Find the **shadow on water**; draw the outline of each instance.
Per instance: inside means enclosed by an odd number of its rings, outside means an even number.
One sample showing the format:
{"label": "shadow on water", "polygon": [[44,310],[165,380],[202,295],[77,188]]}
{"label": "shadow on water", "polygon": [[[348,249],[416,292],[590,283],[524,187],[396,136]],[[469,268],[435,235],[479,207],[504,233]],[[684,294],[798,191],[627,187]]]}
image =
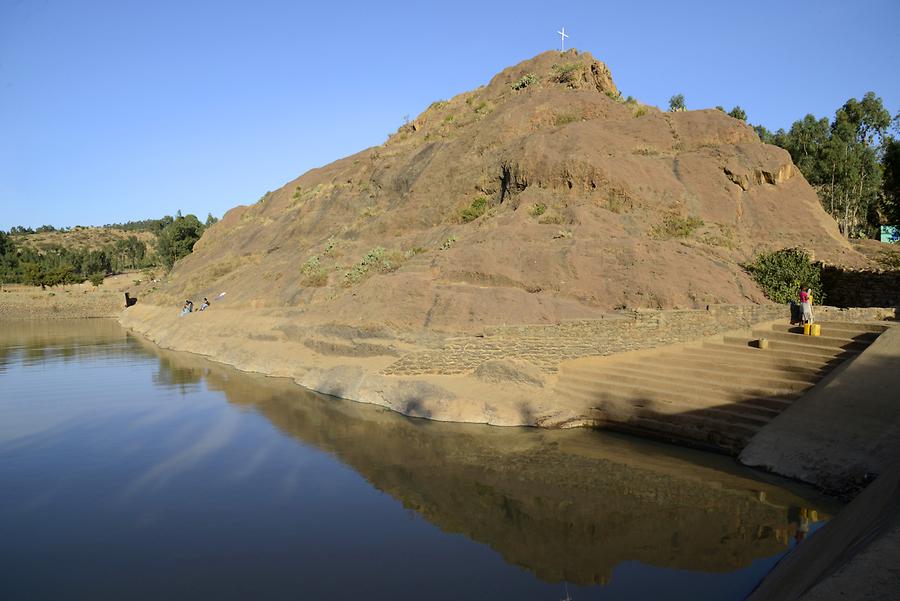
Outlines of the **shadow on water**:
{"label": "shadow on water", "polygon": [[554,431],[443,423],[405,417],[382,408],[339,400],[307,391],[287,380],[248,374],[190,355],[165,351],[135,338],[134,343],[159,357],[160,381],[195,384],[204,379],[209,389],[223,392],[230,403],[255,409],[285,434],[336,456],[380,489],[446,532],[460,533],[492,547],[508,561],[528,569],[547,582],[567,581],[583,585],[608,582],[615,567],[625,561],[636,561],[655,566],[706,572],[731,572],[787,550],[792,540],[802,537],[809,523],[826,519],[839,507],[832,501],[804,488],[769,481],[724,457],[616,435],[585,430]]}

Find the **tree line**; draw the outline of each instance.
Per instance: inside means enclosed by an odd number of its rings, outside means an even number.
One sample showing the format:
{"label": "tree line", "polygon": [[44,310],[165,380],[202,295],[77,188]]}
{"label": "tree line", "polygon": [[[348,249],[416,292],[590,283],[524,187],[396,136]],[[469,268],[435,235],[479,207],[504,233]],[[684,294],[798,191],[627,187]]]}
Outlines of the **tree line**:
{"label": "tree line", "polygon": [[899,142],[891,134],[900,130],[900,112],[892,119],[882,100],[871,91],[860,100],[852,98],[837,110],[832,120],[807,115],[794,123],[789,130],[780,129],[773,133],[760,126],[755,127],[762,141],[782,147],[790,153],[794,162],[817,192],[822,205],[836,220],[846,237],[877,237],[880,225],[900,224],[900,191],[897,187]]}
{"label": "tree line", "polygon": [[[782,147],[789,152],[793,161],[816,191],[823,207],[838,223],[842,233],[847,237],[878,237],[880,225],[900,225],[900,141],[894,136],[900,132],[900,111],[893,118],[880,97],[870,91],[860,100],[852,97],[836,110],[833,118],[818,118],[810,114],[794,122],[788,130],[782,129],[773,132],[760,125],[753,125],[762,142]],[[685,110],[684,95],[676,94],[669,101],[669,111]],[[739,105],[727,114],[747,122],[747,114]]]}
{"label": "tree line", "polygon": [[176,216],[110,225],[103,227],[133,231],[150,231],[156,235],[153,252],[149,252],[147,244],[132,235],[94,250],[68,248],[61,244],[53,244],[39,250],[16,243],[16,236],[52,231],[69,231],[64,228],[58,230],[50,226],[42,226],[36,230],[20,226],[12,227],[9,233],[0,230],[0,283],[21,283],[44,287],[79,283],[89,279],[97,286],[105,276],[129,269],[160,267],[171,269],[175,262],[191,253],[194,245],[205,229],[219,221],[210,214],[204,224],[194,215],[182,216],[180,210]]}

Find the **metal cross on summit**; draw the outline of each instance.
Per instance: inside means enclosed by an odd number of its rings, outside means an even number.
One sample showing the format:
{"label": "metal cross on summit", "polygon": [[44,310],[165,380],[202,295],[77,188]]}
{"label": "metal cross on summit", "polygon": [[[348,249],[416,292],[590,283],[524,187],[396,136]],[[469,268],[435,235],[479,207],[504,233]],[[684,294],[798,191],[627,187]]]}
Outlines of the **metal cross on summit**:
{"label": "metal cross on summit", "polygon": [[560,29],[562,30],[557,32],[561,37],[561,52],[565,52],[565,39],[569,37],[565,32],[565,28]]}

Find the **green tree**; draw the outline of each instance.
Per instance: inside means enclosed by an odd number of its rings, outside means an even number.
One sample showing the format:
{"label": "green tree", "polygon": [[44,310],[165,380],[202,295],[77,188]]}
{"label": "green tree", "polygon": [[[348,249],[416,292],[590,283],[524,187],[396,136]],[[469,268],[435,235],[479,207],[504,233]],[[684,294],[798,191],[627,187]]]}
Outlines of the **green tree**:
{"label": "green tree", "polygon": [[45,282],[47,286],[63,285],[77,283],[83,280],[72,265],[67,263],[62,263],[45,272]]}
{"label": "green tree", "polygon": [[747,122],[747,115],[745,111],[738,105],[733,108],[728,114],[732,117],[739,120]]}
{"label": "green tree", "polygon": [[686,107],[684,95],[679,93],[672,96],[669,101],[669,111],[672,112],[681,111],[685,111]]}
{"label": "green tree", "polygon": [[883,190],[884,194],[878,208],[880,224],[900,225],[900,141],[892,138],[886,141],[885,146],[883,160],[884,173],[883,180]]}
{"label": "green tree", "polygon": [[205,228],[208,228],[214,224],[218,222],[218,218],[214,217],[211,212],[208,215],[204,225]]}
{"label": "green tree", "polygon": [[136,268],[142,263],[146,254],[146,244],[135,236],[131,235],[126,238],[118,240],[113,247],[112,254],[116,257],[119,268]]}
{"label": "green tree", "polygon": [[48,281],[47,274],[42,265],[36,262],[26,262],[21,265],[22,277],[25,283],[35,286],[41,286],[42,289],[45,289]]}
{"label": "green tree", "polygon": [[90,250],[80,264],[80,273],[86,276],[99,272],[107,274],[112,272],[111,261],[109,255],[105,252],[101,250]]}
{"label": "green tree", "polygon": [[883,139],[891,121],[890,115],[879,98],[872,92],[868,92],[861,101],[851,98],[838,110],[831,128],[831,139],[826,153],[832,168],[829,182],[830,210],[841,226],[843,233],[847,236],[863,232],[868,222],[876,207],[881,193],[883,169],[879,156]]}
{"label": "green tree", "polygon": [[170,224],[165,227],[160,234],[157,241],[157,251],[163,264],[167,269],[171,269],[176,261],[191,253],[194,245],[203,233],[203,225],[196,216],[190,214],[186,216],[179,216]]}
{"label": "green tree", "polygon": [[780,132],[775,134],[774,139],[776,143],[789,151],[795,163],[811,183],[824,181],[825,176],[823,154],[827,150],[831,134],[831,127],[827,118],[817,119],[809,113],[801,120],[795,122],[788,133]]}
{"label": "green tree", "polygon": [[127,254],[132,268],[138,267],[144,260],[147,248],[145,243],[134,236],[129,236],[126,241],[127,243]]}
{"label": "green tree", "polygon": [[887,131],[891,123],[890,113],[884,108],[882,100],[871,91],[860,100],[852,98],[836,111],[834,119],[830,121],[826,118],[818,119],[811,114],[795,122],[787,132],[780,130],[773,134],[760,125],[755,128],[762,141],[780,146],[786,149],[807,180],[816,189],[823,206],[837,221],[845,236],[874,235],[877,225],[888,206],[887,192],[883,185],[883,173],[890,148]]}
{"label": "green tree", "polygon": [[751,125],[757,134],[761,142],[767,144],[774,144],[774,134],[769,130],[765,127],[761,125]]}
{"label": "green tree", "polygon": [[20,280],[18,272],[18,258],[15,244],[10,236],[0,229],[0,284],[16,282]]}
{"label": "green tree", "polygon": [[0,231],[0,257],[7,256],[15,254],[15,245],[12,239],[8,234],[1,230]]}

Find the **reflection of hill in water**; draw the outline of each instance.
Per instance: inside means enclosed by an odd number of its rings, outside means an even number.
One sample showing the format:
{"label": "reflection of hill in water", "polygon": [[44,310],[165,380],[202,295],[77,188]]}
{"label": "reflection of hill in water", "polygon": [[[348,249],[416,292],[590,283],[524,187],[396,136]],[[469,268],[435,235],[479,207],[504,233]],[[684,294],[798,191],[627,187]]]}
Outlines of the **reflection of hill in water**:
{"label": "reflection of hill in water", "polygon": [[337,456],[371,482],[446,531],[459,532],[491,546],[511,562],[528,568],[547,581],[567,580],[581,584],[606,581],[617,564],[630,559],[657,566],[706,571],[731,571],[784,550],[796,527],[793,520],[799,509],[816,508],[821,518],[829,502],[810,493],[807,497],[754,479],[727,458],[586,431],[550,431],[439,423],[406,418],[384,409],[321,397],[284,380],[250,375],[188,355],[155,350],[160,357],[160,380],[188,386],[205,378],[210,389],[223,391],[231,403],[255,407],[283,432]]}

